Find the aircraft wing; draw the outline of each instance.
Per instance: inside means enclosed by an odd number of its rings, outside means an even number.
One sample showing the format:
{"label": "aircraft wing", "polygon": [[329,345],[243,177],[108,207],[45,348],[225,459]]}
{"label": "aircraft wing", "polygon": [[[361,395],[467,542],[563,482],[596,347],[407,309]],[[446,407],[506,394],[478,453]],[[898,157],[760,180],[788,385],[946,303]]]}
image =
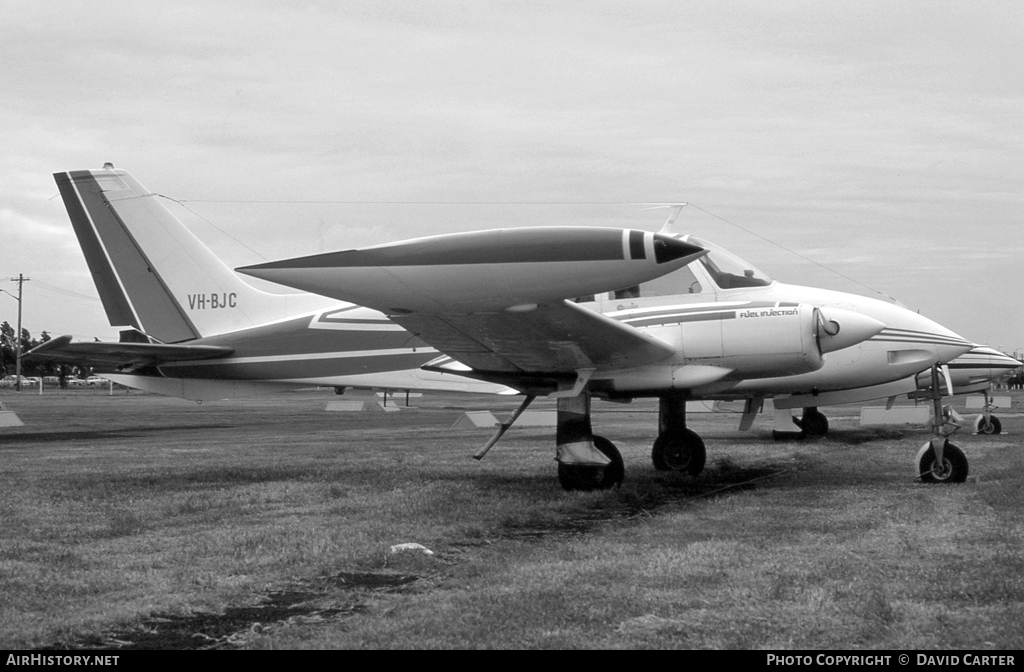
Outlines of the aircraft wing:
{"label": "aircraft wing", "polygon": [[121,369],[132,367],[153,366],[175,361],[197,360],[225,356],[233,351],[231,347],[203,345],[175,345],[155,343],[72,342],[72,336],[64,335],[47,341],[26,353],[24,357],[74,364],[115,367]]}
{"label": "aircraft wing", "polygon": [[676,353],[671,345],[576,304],[568,299],[634,286],[665,275],[706,254],[706,249],[670,237],[637,230],[581,227],[542,227],[449,234],[368,248],[266,263],[237,269],[244,274],[381,310],[391,319],[443,353],[474,369],[462,374],[521,388],[565,387],[566,381],[581,386],[595,371],[628,368],[662,360]]}
{"label": "aircraft wing", "polygon": [[507,311],[468,313],[443,312],[394,315],[391,319],[439,350],[479,371],[512,374],[527,373],[568,374],[584,369],[616,369],[638,366],[662,360],[675,353],[673,347],[634,328],[568,301],[560,301],[513,312]]}

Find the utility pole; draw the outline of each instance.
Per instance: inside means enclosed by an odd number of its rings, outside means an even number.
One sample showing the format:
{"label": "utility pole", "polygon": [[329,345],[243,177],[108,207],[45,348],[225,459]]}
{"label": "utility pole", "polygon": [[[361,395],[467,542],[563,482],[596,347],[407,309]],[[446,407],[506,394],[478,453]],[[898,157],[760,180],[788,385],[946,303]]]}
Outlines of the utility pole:
{"label": "utility pole", "polygon": [[16,391],[21,392],[21,353],[22,323],[22,291],[24,282],[31,280],[23,276],[23,274],[19,274],[17,278],[11,278],[11,282],[18,282],[18,294],[17,298],[18,306],[18,323],[15,341],[16,355]]}

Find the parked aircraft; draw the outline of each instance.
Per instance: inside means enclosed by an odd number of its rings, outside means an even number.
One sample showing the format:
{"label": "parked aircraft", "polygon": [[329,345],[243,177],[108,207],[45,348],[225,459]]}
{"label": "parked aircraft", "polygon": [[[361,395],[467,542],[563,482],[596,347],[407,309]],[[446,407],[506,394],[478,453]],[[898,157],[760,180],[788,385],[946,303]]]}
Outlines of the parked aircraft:
{"label": "parked aircraft", "polygon": [[[1007,376],[1024,365],[1019,361],[995,349],[982,346],[978,346],[947,364],[949,378],[945,388],[952,395],[979,393],[984,396],[982,411],[973,422],[976,433],[983,434],[1001,434],[1001,420],[992,413],[995,408],[992,403],[992,395],[988,394],[993,383]],[[931,377],[925,373],[917,375],[918,390],[909,396],[919,398],[927,398],[932,396]]]}
{"label": "parked aircraft", "polygon": [[[625,229],[562,227],[507,229],[444,235],[244,267],[238,271],[309,293],[281,295],[258,291],[225,266],[129,174],[108,164],[103,168],[54,175],[111,324],[123,329],[120,344],[72,343],[70,337],[58,337],[32,351],[33,356],[106,365],[113,381],[158,393],[200,400],[244,395],[292,386],[320,385],[509,392],[527,395],[517,415],[538,395],[557,399],[556,453],[560,483],[567,489],[607,488],[622,481],[624,464],[616,447],[591,429],[591,398],[626,401],[641,397],[659,398],[659,433],[651,452],[655,468],[699,474],[707,458],[704,442],[686,426],[685,401],[694,398],[737,398],[747,400],[741,425],[749,426],[764,397],[803,411],[802,426],[819,422],[817,408],[836,399],[878,398],[915,381],[918,373],[969,352],[975,345],[933,321],[891,303],[828,290],[782,284],[725,250],[692,236]],[[961,481],[967,477],[966,457],[944,438],[918,459],[924,480]]]}

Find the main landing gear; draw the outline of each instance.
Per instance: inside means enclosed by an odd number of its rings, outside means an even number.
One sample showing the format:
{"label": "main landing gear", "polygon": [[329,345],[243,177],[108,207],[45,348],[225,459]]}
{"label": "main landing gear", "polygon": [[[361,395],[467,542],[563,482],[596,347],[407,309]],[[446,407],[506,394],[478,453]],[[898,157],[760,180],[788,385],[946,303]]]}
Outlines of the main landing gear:
{"label": "main landing gear", "polygon": [[610,488],[621,484],[624,478],[624,464],[620,453],[613,443],[604,437],[593,435],[590,416],[591,397],[585,392],[573,397],[565,397],[557,399],[556,459],[558,463],[558,479],[563,488],[568,491],[578,490],[586,491]]}
{"label": "main landing gear", "polygon": [[825,436],[828,432],[829,428],[828,418],[815,407],[804,407],[801,418],[791,417],[788,411],[784,411],[784,417],[789,419],[799,431],[790,431],[786,429],[778,429],[780,420],[776,417],[776,425],[777,429],[772,431],[772,436],[775,441],[787,441],[802,440],[809,437],[813,438]]}
{"label": "main landing gear", "polygon": [[[602,436],[593,435],[590,418],[590,394],[584,393],[577,396],[558,399],[556,440],[559,482],[565,490],[588,490],[605,489],[621,484],[624,477],[624,465],[621,455],[613,443]],[[701,473],[706,463],[706,450],[703,440],[685,425],[686,395],[668,395],[659,399],[659,433],[652,450],[652,462],[657,470],[680,472],[695,476]]]}
{"label": "main landing gear", "polygon": [[656,470],[682,472],[694,476],[698,475],[704,468],[706,460],[706,449],[703,441],[698,434],[687,428],[685,423],[686,399],[685,395],[671,395],[659,397],[659,434],[653,445],[652,454],[652,461]]}
{"label": "main landing gear", "polygon": [[808,407],[803,409],[803,415],[796,423],[807,437],[819,437],[824,436],[828,433],[829,425],[827,417],[819,411],[817,407]]}

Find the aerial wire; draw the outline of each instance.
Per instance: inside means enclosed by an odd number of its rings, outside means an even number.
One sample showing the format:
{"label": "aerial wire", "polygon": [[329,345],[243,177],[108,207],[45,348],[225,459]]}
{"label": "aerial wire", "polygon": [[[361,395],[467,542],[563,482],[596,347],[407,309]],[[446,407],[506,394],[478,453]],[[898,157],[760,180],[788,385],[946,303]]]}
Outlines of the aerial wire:
{"label": "aerial wire", "polygon": [[688,205],[717,219],[737,228],[746,233],[771,244],[825,270],[833,273],[862,287],[887,298],[891,301],[898,303],[896,299],[839,271],[825,265],[807,257],[770,239],[692,203],[688,203]]}
{"label": "aerial wire", "polygon": [[[176,199],[157,193],[156,196],[174,202],[218,231],[251,252],[264,261],[269,261],[268,259],[245,243],[218,226],[208,219],[195,211],[186,204],[186,201]],[[257,203],[261,203],[261,201],[188,201],[191,202],[210,202],[243,203],[250,202]],[[296,202],[300,204],[305,202]]]}

